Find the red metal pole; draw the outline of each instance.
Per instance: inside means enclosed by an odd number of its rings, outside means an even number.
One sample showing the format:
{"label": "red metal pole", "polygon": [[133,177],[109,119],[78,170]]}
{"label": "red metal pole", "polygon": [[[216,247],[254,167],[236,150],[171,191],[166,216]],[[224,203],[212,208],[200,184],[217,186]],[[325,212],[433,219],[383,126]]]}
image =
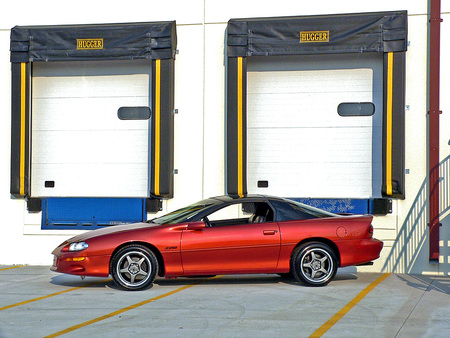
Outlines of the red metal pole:
{"label": "red metal pole", "polygon": [[442,20],[440,16],[441,12],[441,4],[440,0],[430,0],[429,56],[429,112],[428,127],[429,149],[429,245],[430,249],[429,256],[430,261],[439,261],[439,227],[441,226],[439,216],[439,206],[440,202],[439,195],[439,122],[439,116],[442,112],[439,110],[440,80],[440,24]]}

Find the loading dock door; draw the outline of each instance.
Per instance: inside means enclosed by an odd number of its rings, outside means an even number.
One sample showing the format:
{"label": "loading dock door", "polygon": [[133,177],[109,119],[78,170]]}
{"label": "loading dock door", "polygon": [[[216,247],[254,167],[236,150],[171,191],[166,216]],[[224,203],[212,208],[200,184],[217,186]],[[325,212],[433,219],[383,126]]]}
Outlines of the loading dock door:
{"label": "loading dock door", "polygon": [[31,197],[40,197],[80,196],[89,197],[148,197],[148,141],[149,120],[119,120],[118,109],[124,106],[150,106],[149,98],[151,75],[151,63],[145,59],[132,61],[82,61],[60,62],[34,62],[32,73],[32,116]]}
{"label": "loading dock door", "polygon": [[[248,61],[247,80],[247,152],[248,192],[271,194],[289,197],[335,198],[364,198],[375,197],[381,189],[382,89],[382,59],[379,55],[371,54],[361,55],[332,55],[292,57],[263,58],[253,57]],[[373,116],[339,116],[337,109],[338,105],[344,102],[374,102],[375,112]]]}

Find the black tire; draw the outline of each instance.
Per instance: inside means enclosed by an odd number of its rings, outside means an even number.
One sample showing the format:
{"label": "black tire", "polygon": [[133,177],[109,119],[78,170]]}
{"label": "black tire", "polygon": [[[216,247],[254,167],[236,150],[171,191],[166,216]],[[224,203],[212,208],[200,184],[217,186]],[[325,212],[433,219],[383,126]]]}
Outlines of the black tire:
{"label": "black tire", "polygon": [[310,242],[299,246],[293,251],[291,259],[291,270],[296,280],[304,284],[312,286],[326,286],[333,278],[337,271],[337,260],[335,252],[326,244],[319,242]]}
{"label": "black tire", "polygon": [[116,285],[126,290],[141,290],[146,288],[152,284],[156,276],[158,269],[158,262],[154,253],[146,247],[141,245],[128,245],[119,250],[113,257],[111,261],[111,265],[110,269],[112,277]]}

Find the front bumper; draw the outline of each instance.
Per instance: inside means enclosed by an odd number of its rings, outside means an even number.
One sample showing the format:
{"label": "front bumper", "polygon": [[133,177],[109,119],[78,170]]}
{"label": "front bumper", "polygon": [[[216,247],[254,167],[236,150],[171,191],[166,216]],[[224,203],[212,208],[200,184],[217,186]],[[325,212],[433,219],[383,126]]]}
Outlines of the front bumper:
{"label": "front bumper", "polygon": [[97,256],[83,256],[82,251],[77,253],[64,253],[54,254],[53,266],[49,269],[56,272],[82,276],[105,277],[109,277],[109,269],[110,257],[109,255]]}

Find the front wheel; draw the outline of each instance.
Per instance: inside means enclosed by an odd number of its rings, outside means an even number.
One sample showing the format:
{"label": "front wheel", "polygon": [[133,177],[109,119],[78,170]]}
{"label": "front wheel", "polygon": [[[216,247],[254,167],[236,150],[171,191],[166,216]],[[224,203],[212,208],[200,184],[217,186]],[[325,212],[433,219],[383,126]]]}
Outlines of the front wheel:
{"label": "front wheel", "polygon": [[145,288],[152,284],[156,276],[158,269],[158,262],[156,257],[153,252],[144,246],[140,245],[128,245],[117,252],[113,257],[111,263],[111,274],[116,285],[126,290],[140,290]]}
{"label": "front wheel", "polygon": [[309,242],[311,243],[306,243],[296,248],[293,252],[291,260],[291,270],[296,280],[305,284],[312,286],[324,286],[328,284],[335,275],[337,270],[337,261],[335,252],[326,244],[318,242]]}

